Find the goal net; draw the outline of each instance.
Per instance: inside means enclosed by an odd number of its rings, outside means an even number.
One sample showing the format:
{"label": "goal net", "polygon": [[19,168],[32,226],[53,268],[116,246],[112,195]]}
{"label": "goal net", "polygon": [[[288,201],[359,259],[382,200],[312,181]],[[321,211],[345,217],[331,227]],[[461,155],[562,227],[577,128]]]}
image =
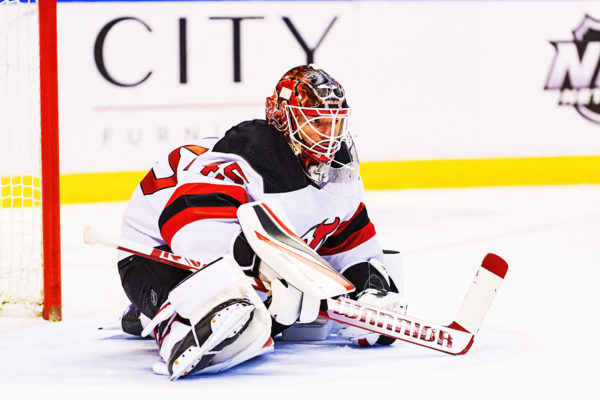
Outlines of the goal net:
{"label": "goal net", "polygon": [[[18,312],[25,311],[43,315],[46,319],[61,320],[60,291],[60,251],[58,201],[58,161],[56,87],[56,0],[25,1],[0,0],[0,227],[0,310],[7,312]],[[50,14],[45,11],[50,6]]]}

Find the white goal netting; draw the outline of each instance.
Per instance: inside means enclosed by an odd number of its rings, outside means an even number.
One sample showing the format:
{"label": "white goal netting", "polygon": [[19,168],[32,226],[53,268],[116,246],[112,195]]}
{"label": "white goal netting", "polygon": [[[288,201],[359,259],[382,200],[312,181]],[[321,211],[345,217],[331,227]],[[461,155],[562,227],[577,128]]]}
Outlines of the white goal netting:
{"label": "white goal netting", "polygon": [[25,1],[4,0],[0,5],[0,195],[0,309],[11,309],[14,303],[40,313],[43,295],[41,195],[40,95],[38,17],[37,4]]}

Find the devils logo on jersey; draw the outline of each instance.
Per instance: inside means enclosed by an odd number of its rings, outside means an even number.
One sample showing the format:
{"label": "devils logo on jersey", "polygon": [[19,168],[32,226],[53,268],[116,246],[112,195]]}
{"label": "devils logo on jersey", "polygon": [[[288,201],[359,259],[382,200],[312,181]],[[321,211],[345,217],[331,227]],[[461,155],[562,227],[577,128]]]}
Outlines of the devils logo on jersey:
{"label": "devils logo on jersey", "polygon": [[340,217],[335,217],[332,222],[328,222],[329,219],[327,219],[309,229],[302,237],[306,242],[312,249],[318,249],[326,240],[330,236],[335,232],[338,227],[340,223]]}

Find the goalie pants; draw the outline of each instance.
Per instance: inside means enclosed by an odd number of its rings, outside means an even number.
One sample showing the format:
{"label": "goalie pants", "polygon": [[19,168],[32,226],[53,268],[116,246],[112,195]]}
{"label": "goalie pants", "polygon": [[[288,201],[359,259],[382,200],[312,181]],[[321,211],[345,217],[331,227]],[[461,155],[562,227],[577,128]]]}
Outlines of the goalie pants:
{"label": "goalie pants", "polygon": [[[156,314],[161,306],[167,299],[170,291],[184,279],[189,276],[192,272],[181,269],[136,255],[133,255],[118,262],[118,268],[121,280],[122,286],[128,298],[143,314],[149,318],[153,318]],[[171,250],[167,245],[156,247],[161,250],[171,252]]]}

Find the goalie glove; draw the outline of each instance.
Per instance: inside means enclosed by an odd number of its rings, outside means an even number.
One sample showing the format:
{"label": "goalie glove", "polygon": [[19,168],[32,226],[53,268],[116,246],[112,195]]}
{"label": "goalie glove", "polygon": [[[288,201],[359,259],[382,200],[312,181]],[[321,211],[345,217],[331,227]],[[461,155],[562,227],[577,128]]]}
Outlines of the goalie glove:
{"label": "goalie glove", "polygon": [[[357,294],[353,293],[349,295],[350,298],[364,304],[374,306],[385,309],[389,311],[405,315],[407,310],[407,305],[387,271],[377,259],[372,259],[367,262],[355,264],[345,269],[342,273],[357,289]],[[339,330],[338,334],[349,339],[352,343],[361,347],[369,347],[376,344],[383,345],[391,345],[396,340],[391,338],[358,328],[349,326]]]}

